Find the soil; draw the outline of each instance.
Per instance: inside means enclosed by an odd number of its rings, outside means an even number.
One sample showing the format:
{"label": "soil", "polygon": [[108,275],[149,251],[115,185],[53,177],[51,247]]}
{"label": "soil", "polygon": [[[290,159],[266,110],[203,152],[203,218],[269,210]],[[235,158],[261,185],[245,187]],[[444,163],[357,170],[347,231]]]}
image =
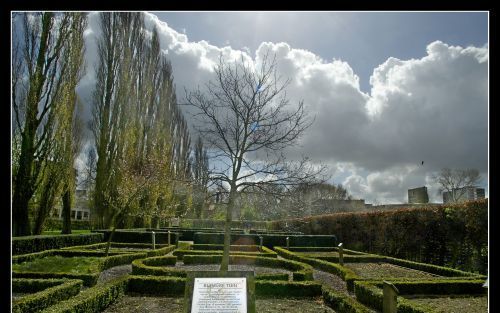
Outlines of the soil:
{"label": "soil", "polygon": [[[127,295],[120,299],[114,304],[107,308],[103,313],[119,313],[123,312],[136,313],[182,313],[184,298],[155,297],[137,296]],[[306,298],[283,298],[279,299],[256,299],[256,312],[263,313],[334,313],[336,312],[324,304],[321,298],[314,299]]]}
{"label": "soil", "polygon": [[133,265],[130,264],[126,265],[116,266],[108,269],[102,272],[101,273],[98,279],[97,284],[98,285],[105,283],[111,280],[131,273],[132,271],[132,266]]}
{"label": "soil", "polygon": [[429,273],[408,268],[386,263],[346,263],[343,265],[351,269],[358,275],[364,278],[370,279],[393,278],[434,278],[440,276]]}
{"label": "soil", "polygon": [[347,290],[347,285],[339,276],[329,273],[322,271],[321,271],[314,269],[313,276],[314,280],[319,282],[333,289],[338,292],[344,293],[345,294],[349,294]]}
{"label": "soil", "polygon": [[484,313],[488,312],[488,300],[487,296],[478,296],[442,297],[444,296],[436,297],[426,296],[426,298],[418,297],[409,297],[405,296],[405,298],[410,298],[411,301],[419,304],[428,306],[434,309],[436,313],[459,313],[463,312],[472,313]]}

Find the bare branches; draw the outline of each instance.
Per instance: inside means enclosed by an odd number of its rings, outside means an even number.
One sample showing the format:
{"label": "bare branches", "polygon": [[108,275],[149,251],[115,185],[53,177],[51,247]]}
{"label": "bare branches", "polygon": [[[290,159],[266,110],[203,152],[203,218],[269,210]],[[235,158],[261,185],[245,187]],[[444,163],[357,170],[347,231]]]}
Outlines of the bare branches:
{"label": "bare branches", "polygon": [[440,173],[434,176],[434,180],[440,185],[440,192],[448,192],[453,202],[457,202],[464,196],[468,189],[472,187],[476,187],[481,179],[478,169],[457,169],[443,168]]}

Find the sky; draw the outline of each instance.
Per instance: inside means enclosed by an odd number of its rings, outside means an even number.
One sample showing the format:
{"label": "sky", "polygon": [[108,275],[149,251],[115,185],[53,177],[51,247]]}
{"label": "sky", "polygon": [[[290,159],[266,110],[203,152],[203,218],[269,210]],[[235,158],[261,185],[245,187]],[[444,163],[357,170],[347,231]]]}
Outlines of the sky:
{"label": "sky", "polygon": [[[184,100],[184,88],[191,90],[213,78],[213,69],[221,52],[226,59],[244,58],[253,64],[258,64],[260,57],[269,51],[276,54],[279,74],[292,79],[286,94],[292,104],[303,100],[306,108],[314,118],[314,123],[303,135],[297,145],[286,151],[290,158],[306,155],[314,162],[328,165],[331,176],[330,182],[343,185],[354,197],[373,204],[406,203],[408,189],[427,185],[431,202],[443,202],[432,176],[442,168],[477,168],[482,174],[481,186],[487,189],[488,167],[488,13],[481,12],[148,12],[145,18],[146,28],[158,28],[161,48],[171,62],[179,103]],[[88,28],[85,32],[87,72],[77,89],[88,108],[95,76],[93,66],[96,60],[95,40],[99,33],[98,14],[90,13]]]}

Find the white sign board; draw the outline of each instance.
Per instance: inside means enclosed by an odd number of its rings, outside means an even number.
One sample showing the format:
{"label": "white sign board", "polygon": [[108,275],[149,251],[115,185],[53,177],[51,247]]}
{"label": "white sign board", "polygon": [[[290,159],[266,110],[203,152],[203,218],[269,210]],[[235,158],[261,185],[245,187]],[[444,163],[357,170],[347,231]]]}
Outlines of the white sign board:
{"label": "white sign board", "polygon": [[247,303],[246,282],[246,278],[233,278],[223,277],[221,278],[195,278],[194,284],[191,313],[247,313]]}

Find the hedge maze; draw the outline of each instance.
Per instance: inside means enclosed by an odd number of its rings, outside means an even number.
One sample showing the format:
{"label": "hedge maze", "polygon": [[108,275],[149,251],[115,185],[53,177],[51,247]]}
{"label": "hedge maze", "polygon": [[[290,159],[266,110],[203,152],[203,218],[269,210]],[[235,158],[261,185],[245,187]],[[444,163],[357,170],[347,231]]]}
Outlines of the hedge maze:
{"label": "hedge maze", "polygon": [[[107,307],[125,295],[135,295],[183,297],[187,274],[191,266],[219,265],[222,258],[221,232],[216,229],[163,229],[121,230],[115,233],[107,257],[105,251],[108,231],[72,236],[45,236],[13,239],[12,312],[20,313],[41,312],[51,313],[72,312],[90,313],[105,312]],[[397,312],[439,312],[433,304],[434,299],[441,297],[456,298],[463,302],[472,299],[486,300],[487,289],[483,287],[486,276],[441,266],[342,248],[343,262],[341,266],[337,237],[333,235],[314,236],[297,233],[273,232],[265,233],[261,231],[248,234],[237,229],[233,232],[230,253],[230,266],[246,266],[255,269],[255,292],[257,299],[298,297],[312,301],[319,299],[327,306],[340,313],[383,312],[383,288],[384,280],[397,287]],[[129,268],[128,272],[105,283],[98,283],[99,277],[107,270],[122,266]],[[341,290],[315,278],[320,272],[345,284],[346,289]],[[152,231],[155,231],[155,249],[151,245]],[[192,243],[186,243],[183,239],[192,239]],[[257,269],[269,269],[258,274]]]}

